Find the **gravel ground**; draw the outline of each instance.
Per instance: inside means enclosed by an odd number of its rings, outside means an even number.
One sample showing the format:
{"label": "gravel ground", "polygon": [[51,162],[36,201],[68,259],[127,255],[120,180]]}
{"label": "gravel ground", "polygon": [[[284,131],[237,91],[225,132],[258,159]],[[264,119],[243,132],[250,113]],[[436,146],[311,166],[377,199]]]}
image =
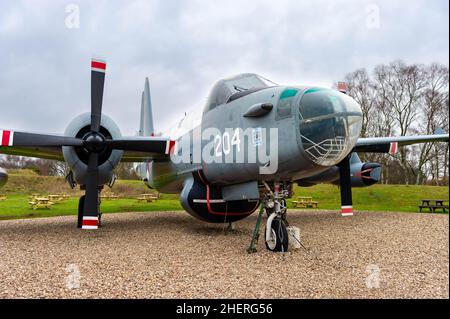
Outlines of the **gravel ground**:
{"label": "gravel ground", "polygon": [[[259,242],[257,254],[246,254],[257,214],[237,224],[234,231],[225,231],[222,225],[207,224],[179,212],[108,214],[104,216],[105,227],[97,231],[82,231],[75,228],[75,216],[7,221],[0,221],[0,298],[205,298],[449,298],[449,232],[448,215],[400,213],[357,213],[352,217],[342,217],[336,212],[290,212],[289,223],[301,227],[303,244],[311,250],[298,249],[282,254],[265,251],[263,240]],[[77,288],[77,269],[80,275]]]}

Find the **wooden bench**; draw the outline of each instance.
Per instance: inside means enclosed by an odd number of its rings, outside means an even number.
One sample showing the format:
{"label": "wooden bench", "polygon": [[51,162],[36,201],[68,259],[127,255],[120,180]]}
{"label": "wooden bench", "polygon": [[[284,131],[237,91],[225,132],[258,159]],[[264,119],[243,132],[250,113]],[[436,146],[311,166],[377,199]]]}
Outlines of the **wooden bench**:
{"label": "wooden bench", "polygon": [[7,199],[7,196],[3,194],[0,194],[0,201],[3,201]]}
{"label": "wooden bench", "polygon": [[312,206],[309,206],[313,208],[318,208],[318,206],[319,202],[315,201],[312,201],[308,204]]}
{"label": "wooden bench", "polygon": [[61,195],[57,194],[50,194],[52,195],[48,195],[49,200],[55,203],[60,202],[65,198]]}
{"label": "wooden bench", "polygon": [[39,209],[41,208],[50,209],[54,203],[49,200],[48,198],[40,197],[36,197],[29,202],[29,203],[32,207],[33,210]]}
{"label": "wooden bench", "polygon": [[294,208],[317,208],[319,203],[320,202],[314,201],[313,202],[312,197],[298,197],[298,200],[292,201]]}
{"label": "wooden bench", "polygon": [[119,198],[120,197],[112,193],[106,193],[104,194],[103,194],[99,197],[102,199],[106,200],[110,200]]}
{"label": "wooden bench", "polygon": [[138,202],[147,202],[147,203],[155,201],[159,198],[158,197],[152,194],[142,194],[141,196],[137,197]]}
{"label": "wooden bench", "polygon": [[441,210],[444,214],[449,209],[449,205],[443,203],[447,201],[448,200],[444,200],[422,199],[422,204],[418,206],[419,208],[419,213],[420,211],[421,213],[424,208],[429,210],[430,213],[436,213],[436,211]]}

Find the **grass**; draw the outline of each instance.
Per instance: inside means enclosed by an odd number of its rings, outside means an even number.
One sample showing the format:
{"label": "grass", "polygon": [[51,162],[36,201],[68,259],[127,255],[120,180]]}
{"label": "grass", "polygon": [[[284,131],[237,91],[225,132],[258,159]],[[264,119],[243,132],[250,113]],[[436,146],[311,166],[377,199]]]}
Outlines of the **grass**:
{"label": "grass", "polygon": [[[8,182],[0,191],[1,194],[7,195],[7,200],[0,202],[0,219],[9,219],[39,217],[59,216],[66,215],[76,215],[78,208],[78,198],[84,193],[79,190],[71,190],[66,183],[64,179],[60,177],[40,176],[30,170],[13,170],[8,171],[9,177]],[[158,201],[151,203],[139,203],[136,199],[140,194],[155,192],[147,187],[143,182],[136,180],[118,180],[111,191],[120,197],[119,199],[107,200],[102,200],[102,212],[106,213],[121,212],[128,212],[165,211],[182,210],[177,195],[169,194],[162,194]],[[51,209],[43,209],[33,210],[29,204],[28,196],[32,194],[38,194],[45,195],[62,193],[70,194],[71,198],[53,205]]]}
{"label": "grass", "polygon": [[[28,203],[28,195],[8,195],[8,199],[5,201],[0,201],[0,219],[14,219],[21,218],[44,217],[54,216],[73,215],[77,214],[78,201],[78,197],[73,197],[64,201],[54,204],[51,209],[43,209],[33,210]],[[135,198],[122,198],[102,201],[102,213],[129,212],[164,211],[182,210],[178,200],[172,199],[165,199],[163,195],[161,200],[151,203],[139,203]]]}
{"label": "grass", "polygon": [[[446,186],[398,185],[375,185],[365,188],[353,188],[353,206],[355,210],[380,211],[417,212],[422,199],[444,199],[449,200],[449,188]],[[294,187],[295,194],[292,199],[288,200],[288,205],[299,196],[311,196],[314,200],[319,202],[319,209],[340,209],[340,192],[338,187],[332,185],[322,184],[307,188]]]}
{"label": "grass", "polygon": [[[63,178],[51,177],[41,177],[30,171],[23,170],[9,172],[9,181],[0,192],[8,197],[6,201],[0,201],[0,219],[8,219],[70,215],[77,214],[78,198],[83,193],[78,190],[70,190]],[[448,187],[405,185],[375,185],[370,187],[353,189],[353,205],[355,210],[382,211],[417,212],[420,199],[449,199],[449,191]],[[134,180],[119,180],[112,190],[115,194],[120,195],[120,199],[108,200],[102,200],[102,212],[106,213],[121,212],[132,212],[137,211],[142,212],[183,210],[178,199],[178,195],[162,194],[158,201],[151,203],[139,203],[136,199],[140,194],[152,192],[142,182]],[[295,200],[297,196],[311,196],[314,200],[319,202],[319,210],[335,210],[340,208],[340,195],[338,187],[325,184],[307,188],[294,187],[294,197],[288,200],[288,206],[292,207],[291,201]],[[50,209],[33,210],[28,203],[28,196],[34,193],[45,194],[60,193],[64,192],[72,196],[70,199],[56,204]]]}

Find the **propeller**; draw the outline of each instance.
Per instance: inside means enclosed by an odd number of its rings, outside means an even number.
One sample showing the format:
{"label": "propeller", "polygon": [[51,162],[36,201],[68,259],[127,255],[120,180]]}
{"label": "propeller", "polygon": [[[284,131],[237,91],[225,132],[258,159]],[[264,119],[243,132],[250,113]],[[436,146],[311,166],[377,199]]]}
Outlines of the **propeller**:
{"label": "propeller", "polygon": [[350,155],[348,155],[338,164],[340,177],[340,184],[341,206],[341,212],[342,216],[353,216],[352,199],[351,177],[350,164]]}
{"label": "propeller", "polygon": [[91,132],[98,132],[100,128],[101,117],[104,86],[106,67],[106,63],[103,61],[93,59],[91,62]]}
{"label": "propeller", "polygon": [[98,153],[91,153],[88,160],[87,177],[85,188],[85,194],[83,215],[81,227],[83,229],[97,229],[99,224],[99,200],[98,177]]}
{"label": "propeller", "polygon": [[102,107],[106,67],[106,62],[101,60],[91,59],[91,116],[90,131],[80,138],[58,135],[41,134],[6,130],[0,130],[0,147],[31,147],[35,148],[44,147],[60,147],[64,146],[75,147],[83,147],[89,154],[87,166],[87,176],[85,186],[85,194],[82,220],[79,226],[84,229],[97,229],[99,225],[99,157],[106,149],[116,149],[120,150],[161,154],[167,155],[172,154],[174,150],[175,142],[165,137],[144,136],[134,137],[123,137],[113,140],[105,138],[100,131],[102,114]]}
{"label": "propeller", "polygon": [[48,147],[57,146],[71,146],[75,147],[83,145],[83,141],[77,138],[57,135],[50,135],[34,133],[24,132],[5,130],[0,130],[0,147],[17,146],[31,147],[34,146]]}
{"label": "propeller", "polygon": [[85,188],[84,212],[82,222],[81,228],[86,229],[94,229],[98,228],[99,222],[99,200],[98,177],[98,162],[99,154],[106,148],[105,137],[99,132],[101,120],[106,65],[104,61],[92,59],[91,64],[91,131],[84,136],[84,147],[89,151],[89,155],[87,171],[87,178]]}
{"label": "propeller", "polygon": [[171,140],[167,140],[167,138],[162,137],[152,137],[152,143],[148,143],[148,137],[135,137],[131,138],[119,138],[112,140],[106,140],[105,143],[108,147],[115,149],[127,151],[144,152],[156,153],[161,154],[172,154],[174,150],[175,141]]}

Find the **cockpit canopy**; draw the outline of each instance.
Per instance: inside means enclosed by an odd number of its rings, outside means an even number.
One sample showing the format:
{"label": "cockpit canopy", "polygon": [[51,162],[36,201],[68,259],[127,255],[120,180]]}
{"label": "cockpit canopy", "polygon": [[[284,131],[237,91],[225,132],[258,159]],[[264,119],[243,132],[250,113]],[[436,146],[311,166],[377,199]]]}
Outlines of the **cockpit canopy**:
{"label": "cockpit canopy", "polygon": [[217,82],[212,89],[203,112],[205,113],[223,104],[235,99],[268,87],[276,85],[276,84],[256,74],[250,73],[243,73],[229,78],[223,79]]}

